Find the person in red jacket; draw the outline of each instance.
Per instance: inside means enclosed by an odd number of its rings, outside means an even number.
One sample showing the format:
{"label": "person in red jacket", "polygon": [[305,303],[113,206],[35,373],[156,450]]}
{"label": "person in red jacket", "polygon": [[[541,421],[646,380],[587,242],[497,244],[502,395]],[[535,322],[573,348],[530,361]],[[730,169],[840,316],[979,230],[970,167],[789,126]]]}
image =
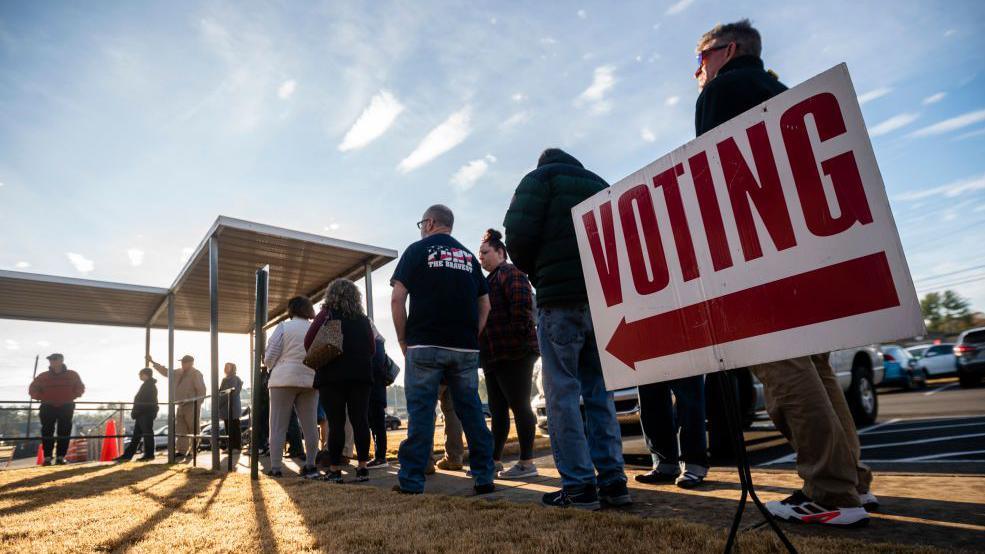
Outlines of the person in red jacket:
{"label": "person in red jacket", "polygon": [[49,369],[35,378],[29,386],[29,395],[40,402],[39,416],[41,423],[41,429],[44,458],[44,465],[51,465],[54,442],[53,436],[56,428],[58,437],[55,464],[60,465],[65,463],[64,458],[68,449],[72,427],[72,421],[74,410],[74,400],[83,395],[85,388],[77,372],[67,369],[62,353],[54,353],[46,357],[49,361]]}

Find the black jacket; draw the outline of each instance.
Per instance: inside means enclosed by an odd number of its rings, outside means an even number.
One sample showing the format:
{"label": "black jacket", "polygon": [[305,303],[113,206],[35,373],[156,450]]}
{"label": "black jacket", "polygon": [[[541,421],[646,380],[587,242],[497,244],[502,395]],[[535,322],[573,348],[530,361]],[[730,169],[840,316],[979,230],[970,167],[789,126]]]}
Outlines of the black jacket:
{"label": "black jacket", "polygon": [[537,168],[525,176],[517,187],[504,221],[506,246],[515,266],[527,275],[536,290],[537,307],[587,302],[587,292],[571,212],[573,207],[609,186],[605,180],[585,168],[577,159],[563,151],[556,149],[539,161]]}
{"label": "black jacket", "polygon": [[700,136],[721,124],[745,112],[759,104],[787,90],[786,86],[764,69],[763,61],[758,57],[747,55],[732,59],[721,68],[715,78],[708,82],[699,96],[696,103],[695,120],[696,136]]}
{"label": "black jacket", "polygon": [[372,360],[375,349],[375,338],[368,318],[364,316],[358,316],[352,319],[342,319],[343,346],[341,355],[330,363],[317,369],[314,381],[314,388],[321,388],[330,384],[344,381],[355,382],[373,383],[373,375]]}
{"label": "black jacket", "polygon": [[140,389],[134,398],[134,405],[131,412],[131,417],[135,419],[139,417],[147,416],[156,417],[158,410],[158,398],[156,385],[156,381],[153,377],[142,382]]}

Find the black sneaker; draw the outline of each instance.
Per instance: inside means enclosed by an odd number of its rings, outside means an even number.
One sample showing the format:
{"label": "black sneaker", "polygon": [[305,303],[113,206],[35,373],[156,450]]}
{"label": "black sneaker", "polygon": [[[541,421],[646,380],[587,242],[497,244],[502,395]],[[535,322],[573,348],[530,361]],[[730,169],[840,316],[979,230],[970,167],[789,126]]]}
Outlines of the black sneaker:
{"label": "black sneaker", "polygon": [[122,455],[112,460],[115,463],[122,463],[129,462],[132,458],[133,457]]}
{"label": "black sneaker", "polygon": [[356,473],[356,482],[365,482],[369,481],[369,470],[365,467],[360,467],[362,468],[357,468]]}
{"label": "black sneaker", "polygon": [[137,462],[147,462],[152,461],[156,458],[153,456],[143,456],[141,457],[136,459]]}
{"label": "black sneaker", "polygon": [[276,478],[283,477],[283,474],[281,470],[277,470],[271,469],[266,471],[263,473],[267,476]]}
{"label": "black sneaker", "polygon": [[495,492],[495,483],[487,483],[489,484],[477,485],[474,486],[474,493],[476,496],[488,494]]}
{"label": "black sneaker", "polygon": [[312,466],[306,466],[302,467],[299,473],[299,477],[303,479],[316,479],[320,477],[321,473],[316,467]]}
{"label": "black sneaker", "polygon": [[594,511],[599,510],[601,507],[596,490],[594,486],[585,487],[581,492],[575,493],[571,493],[563,489],[543,495],[542,500],[542,504],[549,507],[568,508],[573,508]]}
{"label": "black sneaker", "polygon": [[390,466],[386,459],[377,458],[367,463],[367,468],[372,470],[373,469],[378,469],[391,467]]}
{"label": "black sneaker", "polygon": [[318,479],[338,484],[343,484],[343,476],[341,471],[328,471]]}
{"label": "black sneaker", "polygon": [[844,508],[824,506],[819,504],[808,497],[799,490],[785,500],[767,502],[766,507],[774,517],[788,521],[803,523],[811,523],[842,527],[859,527],[869,523],[869,515],[863,507],[850,507]]}
{"label": "black sneaker", "polygon": [[404,489],[398,484],[392,487],[392,491],[400,494],[409,495],[418,495],[422,494],[421,492],[409,491]]}
{"label": "black sneaker", "polygon": [[656,469],[654,469],[646,473],[636,475],[634,479],[638,482],[646,484],[666,484],[675,482],[677,475],[676,473],[671,473],[661,472]]}
{"label": "black sneaker", "polygon": [[689,471],[685,471],[679,476],[675,482],[678,487],[685,489],[692,489],[702,484],[704,480],[704,476],[693,473]]}
{"label": "black sneaker", "polygon": [[625,481],[620,480],[610,484],[600,486],[598,495],[601,501],[609,505],[618,507],[627,506],[632,504],[632,499],[630,495]]}

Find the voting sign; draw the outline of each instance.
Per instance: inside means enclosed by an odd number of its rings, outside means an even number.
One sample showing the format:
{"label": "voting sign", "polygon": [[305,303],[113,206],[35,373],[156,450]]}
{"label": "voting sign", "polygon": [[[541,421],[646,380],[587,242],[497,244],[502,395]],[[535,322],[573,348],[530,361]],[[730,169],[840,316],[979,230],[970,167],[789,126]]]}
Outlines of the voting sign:
{"label": "voting sign", "polygon": [[926,330],[884,187],[846,65],[841,64],[761,104],[661,158],[576,206],[572,211],[606,383],[609,390],[923,334]]}

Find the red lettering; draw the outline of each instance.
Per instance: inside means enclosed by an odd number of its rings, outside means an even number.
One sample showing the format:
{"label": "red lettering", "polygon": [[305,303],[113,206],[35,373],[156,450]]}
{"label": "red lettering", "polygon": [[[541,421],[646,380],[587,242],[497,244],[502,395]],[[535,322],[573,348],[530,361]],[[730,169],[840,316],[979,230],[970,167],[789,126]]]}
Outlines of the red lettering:
{"label": "red lettering", "polygon": [[[602,224],[605,236],[601,237],[596,221],[594,211],[583,214],[583,221],[589,242],[607,306],[610,307],[622,303],[622,294],[616,247],[616,240],[613,222],[611,203],[607,201],[600,205],[600,209]],[[603,239],[605,244],[604,250],[602,245]]]}
{"label": "red lettering", "polygon": [[688,160],[690,170],[696,193],[713,265],[715,272],[732,266],[733,264],[723,220],[706,153],[700,152]]}
{"label": "red lettering", "polygon": [[846,127],[837,99],[830,93],[821,93],[790,107],[781,117],[781,130],[807,227],[816,236],[830,236],[843,232],[858,222],[864,225],[873,222],[854,155],[850,150],[821,162],[821,167],[825,175],[830,175],[840,212],[839,218],[833,217],[826,198],[807,130],[806,115],[812,115],[821,142],[846,133]]}
{"label": "red lettering", "polygon": [[[628,190],[618,199],[618,208],[635,288],[639,294],[644,295],[655,293],[665,288],[669,283],[669,274],[662,244],[655,211],[647,185],[641,184]],[[652,279],[648,277],[642,247],[643,240],[645,241],[649,259],[649,265],[652,272]],[[634,201],[639,212],[639,227],[633,207]],[[640,234],[640,225],[642,229],[642,240]]]}
{"label": "red lettering", "polygon": [[681,196],[677,177],[684,174],[683,164],[677,164],[672,168],[665,171],[653,178],[653,185],[663,189],[682,273],[685,282],[695,279],[700,275],[691,236]]}
{"label": "red lettering", "polygon": [[746,129],[754,161],[761,183],[757,182],[734,140],[730,137],[717,146],[746,262],[763,256],[762,249],[750,208],[750,202],[754,204],[776,248],[780,251],[796,246],[796,242],[764,121]]}

